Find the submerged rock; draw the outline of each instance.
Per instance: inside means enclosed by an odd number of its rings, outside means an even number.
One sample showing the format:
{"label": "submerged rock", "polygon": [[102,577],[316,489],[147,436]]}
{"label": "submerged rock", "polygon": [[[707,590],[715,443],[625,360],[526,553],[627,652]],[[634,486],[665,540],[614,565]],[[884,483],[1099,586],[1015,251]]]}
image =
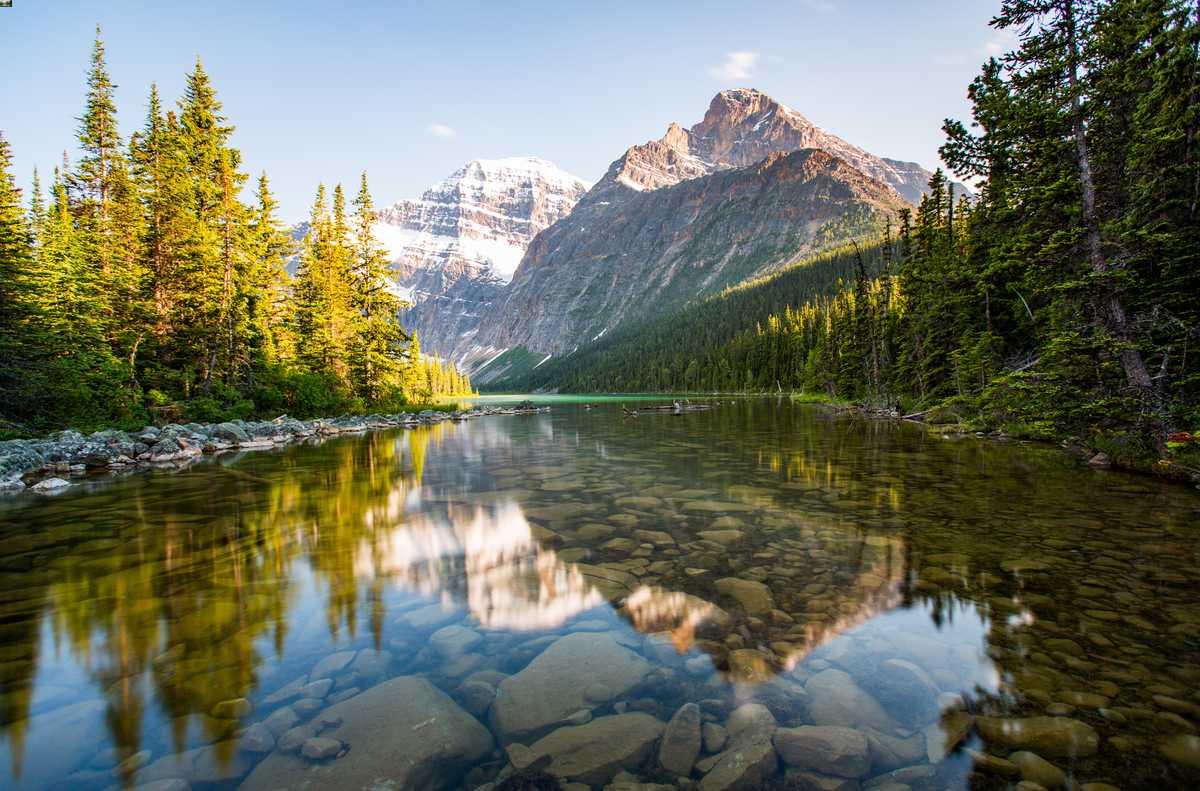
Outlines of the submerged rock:
{"label": "submerged rock", "polygon": [[734,599],[740,604],[747,614],[754,615],[761,615],[769,613],[775,608],[774,600],[769,588],[761,582],[737,578],[723,578],[716,581],[715,586],[718,591]]}
{"label": "submerged rock", "polygon": [[850,728],[831,726],[804,726],[795,728],[780,728],[774,733],[773,742],[778,754],[787,765],[811,770],[823,774],[849,778],[861,777],[869,771],[871,765],[867,738],[859,731]]}
{"label": "submerged rock", "polygon": [[621,645],[609,633],[574,633],[559,639],[541,653],[524,669],[500,683],[490,710],[491,721],[499,738],[505,742],[536,735],[579,711],[596,707],[622,695],[642,681],[651,669],[646,660]]}
{"label": "submerged rock", "polygon": [[980,734],[986,742],[1012,749],[1027,749],[1042,755],[1057,757],[1087,757],[1097,753],[1099,745],[1099,736],[1091,726],[1083,722],[1069,718],[1040,716],[1021,719],[1008,719],[992,717],[980,717],[975,720]]}
{"label": "submerged rock", "polygon": [[692,768],[701,748],[701,711],[696,703],[687,703],[679,708],[668,723],[659,748],[659,764],[666,770],[685,777],[691,774]]}
{"label": "submerged rock", "polygon": [[490,752],[493,742],[488,730],[422,677],[405,676],[382,683],[348,701],[330,707],[326,715],[343,721],[322,736],[349,745],[350,749],[340,760],[314,765],[298,757],[274,753],[255,768],[241,788],[246,790],[336,786],[368,789],[385,777],[398,788],[428,791],[455,786],[463,772]]}
{"label": "submerged rock", "polygon": [[523,750],[518,750],[526,766],[538,766],[547,756],[550,760],[544,771],[564,779],[600,787],[622,770],[635,768],[647,760],[665,727],[661,721],[645,713],[629,713],[597,718],[584,725],[563,727],[552,732]]}

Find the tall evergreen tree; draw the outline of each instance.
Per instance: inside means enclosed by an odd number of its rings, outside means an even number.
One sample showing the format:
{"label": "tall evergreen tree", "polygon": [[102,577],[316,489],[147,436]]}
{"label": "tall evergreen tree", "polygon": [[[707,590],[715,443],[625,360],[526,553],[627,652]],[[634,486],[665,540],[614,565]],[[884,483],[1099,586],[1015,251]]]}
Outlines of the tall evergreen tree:
{"label": "tall evergreen tree", "polygon": [[351,354],[351,374],[358,395],[369,401],[375,400],[399,385],[400,364],[405,354],[404,344],[409,340],[399,321],[400,301],[393,290],[385,254],[374,233],[375,212],[364,170],[354,206],[355,255],[351,281],[353,305],[358,314]]}

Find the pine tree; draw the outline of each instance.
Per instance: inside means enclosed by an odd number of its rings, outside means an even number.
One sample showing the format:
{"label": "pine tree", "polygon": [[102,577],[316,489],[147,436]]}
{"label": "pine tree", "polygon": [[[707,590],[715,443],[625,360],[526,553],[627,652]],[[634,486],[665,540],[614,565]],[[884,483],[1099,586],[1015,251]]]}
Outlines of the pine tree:
{"label": "pine tree", "polygon": [[0,399],[23,399],[23,380],[28,362],[25,350],[30,339],[27,324],[27,314],[30,308],[27,291],[30,272],[34,264],[30,253],[32,240],[28,223],[21,202],[21,193],[10,170],[12,157],[9,142],[0,133]]}
{"label": "pine tree", "polygon": [[400,301],[390,286],[391,274],[388,270],[386,257],[374,234],[375,213],[365,171],[361,178],[360,189],[355,201],[354,223],[355,251],[351,281],[353,305],[357,312],[354,339],[351,350],[351,377],[357,393],[369,403],[378,400],[388,391],[399,386],[400,366],[404,356],[404,344],[409,340],[399,321]]}
{"label": "pine tree", "polygon": [[253,369],[293,360],[295,356],[295,342],[288,328],[292,287],[291,278],[286,269],[286,260],[294,251],[292,240],[277,218],[278,204],[270,190],[265,170],[259,177],[256,205],[249,226],[250,266],[247,276],[247,306],[248,342]]}

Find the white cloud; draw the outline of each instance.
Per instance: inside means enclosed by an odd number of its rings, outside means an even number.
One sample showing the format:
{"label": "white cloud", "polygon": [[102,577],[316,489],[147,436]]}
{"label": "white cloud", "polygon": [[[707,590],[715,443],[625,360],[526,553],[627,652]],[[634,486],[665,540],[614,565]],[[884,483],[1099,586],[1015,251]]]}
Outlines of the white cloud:
{"label": "white cloud", "polygon": [[982,53],[987,57],[999,57],[1008,51],[1016,49],[1019,42],[1015,33],[1010,29],[995,30],[985,42],[982,48]]}
{"label": "white cloud", "polygon": [[443,138],[450,138],[454,137],[458,134],[455,129],[447,125],[436,123],[432,123],[427,126],[427,132],[434,137]]}
{"label": "white cloud", "polygon": [[742,81],[751,78],[757,63],[760,59],[760,53],[748,51],[735,51],[727,53],[723,61],[719,64],[708,69],[711,76],[723,81],[730,82]]}

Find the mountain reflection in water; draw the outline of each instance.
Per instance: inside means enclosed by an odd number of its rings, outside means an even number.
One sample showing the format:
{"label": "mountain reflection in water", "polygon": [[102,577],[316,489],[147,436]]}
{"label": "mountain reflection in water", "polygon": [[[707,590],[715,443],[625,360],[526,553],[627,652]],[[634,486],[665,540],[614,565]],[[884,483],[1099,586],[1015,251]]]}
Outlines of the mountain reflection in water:
{"label": "mountain reflection in water", "polygon": [[[84,789],[178,777],[200,787],[265,786],[308,764],[284,749],[286,728],[336,737],[344,731],[318,724],[333,708],[352,719],[356,697],[400,676],[424,678],[483,723],[497,742],[531,744],[563,723],[523,724],[519,735],[487,709],[492,696],[518,696],[563,682],[546,674],[563,636],[583,634],[625,665],[630,683],[565,714],[582,723],[637,711],[667,722],[684,703],[701,702],[706,724],[727,724],[736,706],[761,702],[779,725],[852,728],[870,749],[848,783],[899,771],[910,788],[1004,787],[1007,757],[1022,749],[1038,752],[1079,781],[1102,780],[1124,787],[1188,787],[1197,758],[1200,613],[1195,500],[1188,492],[1117,474],[1101,477],[1040,449],[932,439],[912,427],[840,420],[818,410],[762,400],[727,404],[710,412],[626,422],[608,411],[558,407],[553,413],[335,439],[276,452],[224,457],[183,471],[99,481],[54,498],[25,496],[0,503],[0,775],[0,787]],[[505,764],[482,758],[440,769],[448,786],[483,784]],[[352,779],[369,741],[314,769],[333,786]],[[645,780],[663,779],[654,754],[630,769]],[[704,749],[696,778],[723,754]]]}

